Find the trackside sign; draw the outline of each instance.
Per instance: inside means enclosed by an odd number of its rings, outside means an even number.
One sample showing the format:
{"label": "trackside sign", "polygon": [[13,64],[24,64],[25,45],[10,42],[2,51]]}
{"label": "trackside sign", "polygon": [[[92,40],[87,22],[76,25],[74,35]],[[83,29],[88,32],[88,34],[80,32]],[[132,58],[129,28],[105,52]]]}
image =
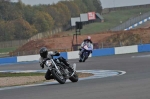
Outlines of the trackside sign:
{"label": "trackside sign", "polygon": [[88,12],[88,20],[95,20],[96,19],[95,12]]}

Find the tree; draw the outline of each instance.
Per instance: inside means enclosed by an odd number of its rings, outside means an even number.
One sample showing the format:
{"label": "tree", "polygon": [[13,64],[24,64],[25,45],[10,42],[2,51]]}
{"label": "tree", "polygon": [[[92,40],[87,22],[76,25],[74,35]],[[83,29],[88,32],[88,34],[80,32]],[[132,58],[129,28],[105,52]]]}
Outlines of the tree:
{"label": "tree", "polygon": [[0,41],[4,41],[5,40],[4,36],[5,38],[5,25],[6,27],[5,22],[4,20],[0,20]]}
{"label": "tree", "polygon": [[33,7],[29,5],[28,5],[24,7],[23,12],[23,19],[24,19],[30,23],[31,24],[35,23],[34,22],[34,17],[36,13],[38,10],[33,9]]}
{"label": "tree", "polygon": [[56,4],[55,7],[56,7],[58,12],[59,12],[61,17],[60,21],[62,25],[63,26],[67,25],[67,24],[69,21],[71,17],[70,11],[69,10],[67,6],[60,2]]}
{"label": "tree", "polygon": [[87,9],[89,12],[92,11],[96,11],[96,9],[93,3],[93,0],[82,0],[82,2],[86,5]]}
{"label": "tree", "polygon": [[93,3],[96,9],[96,12],[100,13],[101,15],[102,11],[102,6],[100,0],[93,0]]}
{"label": "tree", "polygon": [[37,31],[34,26],[31,26],[28,22],[21,18],[19,19],[18,19],[11,21],[11,22],[14,27],[14,33],[12,30],[12,32],[16,39],[26,39],[30,37],[31,36],[36,35],[34,34],[38,32]]}
{"label": "tree", "polygon": [[57,27],[61,27],[62,26],[61,21],[61,12],[60,14],[56,7],[51,5],[52,6],[48,6],[46,10],[47,13],[52,16],[52,17],[54,21],[54,28]]}
{"label": "tree", "polygon": [[79,16],[80,12],[80,10],[76,3],[72,1],[61,1],[61,3],[65,4],[68,8],[71,14],[71,17],[74,17]]}
{"label": "tree", "polygon": [[34,25],[38,31],[39,32],[44,32],[52,29],[54,24],[54,20],[53,19],[49,14],[45,12],[37,11],[34,17]]}
{"label": "tree", "polygon": [[22,10],[21,12],[20,10],[17,6],[16,4],[8,2],[0,2],[0,9],[1,7],[0,12],[1,18],[7,21],[16,19],[22,17],[22,12],[21,14]]}
{"label": "tree", "polygon": [[80,13],[84,13],[88,12],[88,10],[86,6],[83,2],[82,0],[74,0],[75,4],[78,5],[79,9],[80,9]]}

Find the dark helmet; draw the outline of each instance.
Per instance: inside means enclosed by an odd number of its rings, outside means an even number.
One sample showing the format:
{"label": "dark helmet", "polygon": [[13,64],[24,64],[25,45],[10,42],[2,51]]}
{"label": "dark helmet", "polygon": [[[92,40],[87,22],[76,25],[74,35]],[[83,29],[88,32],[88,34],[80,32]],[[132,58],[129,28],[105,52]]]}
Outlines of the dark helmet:
{"label": "dark helmet", "polygon": [[48,52],[47,48],[46,47],[42,47],[39,52],[41,57],[43,58],[47,58]]}

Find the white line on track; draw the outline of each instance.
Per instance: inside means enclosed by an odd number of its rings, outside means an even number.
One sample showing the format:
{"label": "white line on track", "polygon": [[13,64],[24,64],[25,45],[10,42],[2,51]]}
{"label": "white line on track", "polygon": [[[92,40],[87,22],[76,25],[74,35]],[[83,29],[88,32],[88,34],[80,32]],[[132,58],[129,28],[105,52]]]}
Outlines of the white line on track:
{"label": "white line on track", "polygon": [[150,57],[150,55],[142,55],[138,56],[133,56],[130,58],[143,58]]}
{"label": "white line on track", "polygon": [[[125,71],[115,70],[77,70],[77,72],[87,73],[91,73],[95,75],[92,76],[83,78],[79,78],[79,80],[85,80],[92,79],[101,78],[114,76],[118,76],[122,75],[126,73]],[[19,88],[29,87],[38,86],[52,84],[56,84],[59,82],[55,81],[51,81],[53,82],[45,82],[38,84],[34,84],[26,85],[18,86],[8,87],[0,88],[0,92],[2,90],[14,89]],[[5,72],[14,73],[28,73],[28,72],[32,73],[35,72],[33,73],[37,72],[40,73],[44,73],[47,71],[45,70],[8,70],[4,71],[0,71],[2,73],[7,73]],[[70,82],[68,79],[67,82]]]}

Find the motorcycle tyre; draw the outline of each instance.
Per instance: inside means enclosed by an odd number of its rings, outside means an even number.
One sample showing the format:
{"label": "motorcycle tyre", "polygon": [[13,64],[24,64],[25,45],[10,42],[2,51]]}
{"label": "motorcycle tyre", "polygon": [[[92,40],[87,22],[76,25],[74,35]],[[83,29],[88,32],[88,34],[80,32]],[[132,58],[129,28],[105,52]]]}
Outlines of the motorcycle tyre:
{"label": "motorcycle tyre", "polygon": [[87,58],[85,56],[82,62],[86,62],[85,61]]}
{"label": "motorcycle tyre", "polygon": [[83,61],[84,63],[86,59],[84,57]]}
{"label": "motorcycle tyre", "polygon": [[61,84],[65,84],[66,80],[67,79],[63,77],[63,79],[60,78],[58,74],[57,76],[57,72],[54,68],[51,72],[54,78],[55,79]]}
{"label": "motorcycle tyre", "polygon": [[80,62],[82,62],[81,58],[79,61]]}
{"label": "motorcycle tyre", "polygon": [[77,82],[78,80],[78,76],[76,72],[75,73],[71,78],[70,76],[69,80],[73,82]]}

